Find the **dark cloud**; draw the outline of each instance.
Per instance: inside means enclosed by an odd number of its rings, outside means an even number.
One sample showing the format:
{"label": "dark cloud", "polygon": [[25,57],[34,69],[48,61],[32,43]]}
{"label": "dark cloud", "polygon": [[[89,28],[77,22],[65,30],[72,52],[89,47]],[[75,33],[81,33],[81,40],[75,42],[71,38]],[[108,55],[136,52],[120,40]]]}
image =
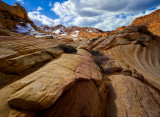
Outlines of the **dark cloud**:
{"label": "dark cloud", "polygon": [[82,26],[94,26],[103,30],[112,30],[119,26],[128,25],[136,18],[141,16],[146,15],[154,11],[155,10],[160,8],[160,0],[68,0],[62,3],[58,2],[54,4],[54,6],[51,10],[55,12],[58,16],[59,14],[59,19],[63,24],[67,24],[69,26],[73,25]]}
{"label": "dark cloud", "polygon": [[104,14],[101,12],[92,11],[82,10],[76,10],[75,12],[79,15],[83,17],[89,17],[98,16]]}
{"label": "dark cloud", "polygon": [[[77,10],[81,9],[88,8],[92,9],[93,13],[97,10],[106,11],[110,11],[114,12],[124,10],[129,11],[133,11],[131,12],[136,11],[134,12],[138,11],[142,11],[146,10],[150,8],[152,8],[158,5],[160,5],[160,0],[91,0],[93,1],[89,0],[70,0],[74,5]],[[86,12],[85,9],[84,12]],[[80,13],[82,14],[81,11]]]}
{"label": "dark cloud", "polygon": [[132,11],[143,11],[157,6],[160,5],[160,0],[144,0],[146,1],[142,0],[137,0],[132,2],[127,6],[127,10]]}

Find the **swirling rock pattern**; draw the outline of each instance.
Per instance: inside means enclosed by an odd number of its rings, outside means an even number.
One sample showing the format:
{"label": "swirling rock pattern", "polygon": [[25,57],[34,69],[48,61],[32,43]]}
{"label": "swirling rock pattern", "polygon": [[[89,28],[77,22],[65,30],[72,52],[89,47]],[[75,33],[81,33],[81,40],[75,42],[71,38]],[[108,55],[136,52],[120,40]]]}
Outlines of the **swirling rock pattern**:
{"label": "swirling rock pattern", "polygon": [[146,46],[148,47],[143,47],[140,45],[134,45],[136,44],[128,45],[118,46],[106,51],[106,52],[111,54],[116,60],[122,61],[126,64],[127,64],[134,69],[143,75],[148,82],[158,89],[160,89],[160,64],[159,60],[160,52],[159,54],[160,48],[159,43],[154,42],[150,44]]}
{"label": "swirling rock pattern", "polygon": [[[0,33],[4,36],[0,36],[0,117],[160,117],[160,37],[153,35],[158,33],[149,28],[150,32],[145,26],[129,26],[127,27],[122,27],[118,29],[108,37],[99,37],[88,39],[89,40],[74,41],[68,38],[62,38],[58,37],[53,39],[36,39],[32,37],[19,36],[15,34],[10,36],[1,32]],[[8,6],[0,0],[0,13],[4,10],[7,11],[8,16],[25,20],[26,16],[25,10],[20,5],[16,4],[16,6]],[[11,29],[16,23],[12,21],[9,25],[4,25],[4,21],[0,21],[0,27]],[[83,36],[93,37],[94,35],[84,33]],[[8,9],[10,7],[13,12]],[[1,13],[0,16],[5,17]],[[72,45],[73,47],[65,45]],[[59,44],[64,44],[60,46]]]}

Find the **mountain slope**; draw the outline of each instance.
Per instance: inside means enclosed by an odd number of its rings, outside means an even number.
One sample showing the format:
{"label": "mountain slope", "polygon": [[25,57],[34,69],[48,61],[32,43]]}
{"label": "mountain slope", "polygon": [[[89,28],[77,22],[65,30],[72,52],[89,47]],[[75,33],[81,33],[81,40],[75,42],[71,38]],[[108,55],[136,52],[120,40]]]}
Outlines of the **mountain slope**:
{"label": "mountain slope", "polygon": [[111,31],[106,32],[96,28],[88,27],[79,27],[75,26],[69,27],[68,28],[62,25],[58,25],[54,27],[51,27],[43,25],[39,27],[41,28],[40,29],[44,31],[52,32],[62,36],[70,36],[76,38],[89,38],[101,36],[106,37],[114,33],[114,30],[113,32]]}
{"label": "mountain slope", "polygon": [[148,15],[137,18],[133,21],[131,25],[145,25],[148,29],[150,31],[154,34],[158,36],[160,36],[160,19],[159,21],[160,17],[160,9],[158,10],[157,10],[152,13]]}
{"label": "mountain slope", "polygon": [[39,30],[37,26],[35,26],[35,25],[29,18],[26,11],[20,4],[16,3],[15,4],[14,6],[11,6],[7,4],[2,1],[0,1],[0,19],[1,17],[0,23],[0,27],[1,27],[9,29],[13,29],[17,26],[15,25],[25,25],[23,24],[28,23],[33,27],[35,28],[33,29]]}

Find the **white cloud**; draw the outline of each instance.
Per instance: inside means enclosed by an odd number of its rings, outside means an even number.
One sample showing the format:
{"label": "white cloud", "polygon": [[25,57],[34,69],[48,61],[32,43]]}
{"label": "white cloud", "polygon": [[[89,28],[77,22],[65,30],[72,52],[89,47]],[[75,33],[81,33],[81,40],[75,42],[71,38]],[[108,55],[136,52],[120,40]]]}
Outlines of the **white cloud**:
{"label": "white cloud", "polygon": [[60,21],[61,20],[57,19],[54,20],[40,13],[40,11],[32,11],[34,12],[29,12],[28,15],[31,20],[38,26],[43,25],[56,26],[54,25],[60,24]]}
{"label": "white cloud", "polygon": [[153,13],[153,10],[149,10],[144,13],[141,13],[143,12],[133,15],[130,14],[125,16],[125,17],[124,19],[123,15],[118,16],[120,17],[115,17],[118,15],[114,14],[116,15],[103,16],[106,17],[105,20],[104,20],[101,22],[94,25],[94,27],[99,28],[105,30],[115,30],[117,27],[126,26],[130,24],[131,24],[131,23],[135,18],[150,14],[152,11]]}
{"label": "white cloud", "polygon": [[37,9],[37,11],[44,10],[43,8],[39,6]]}
{"label": "white cloud", "polygon": [[[160,1],[158,0],[146,0],[144,1],[136,0],[91,0],[69,0],[62,3],[56,2],[53,6],[51,10],[55,12],[59,17],[59,21],[63,24],[67,26],[77,25],[78,26],[90,26],[99,28],[103,30],[112,30],[120,26],[127,25],[128,25],[137,17],[145,15],[150,13],[154,11],[155,10],[149,10],[150,8],[157,7],[157,9],[159,8],[158,5],[160,5]],[[147,12],[142,12],[145,11]]]}
{"label": "white cloud", "polygon": [[17,0],[17,2],[19,2],[23,4],[24,4],[24,1],[22,0]]}
{"label": "white cloud", "polygon": [[159,9],[160,9],[160,5],[156,8]]}

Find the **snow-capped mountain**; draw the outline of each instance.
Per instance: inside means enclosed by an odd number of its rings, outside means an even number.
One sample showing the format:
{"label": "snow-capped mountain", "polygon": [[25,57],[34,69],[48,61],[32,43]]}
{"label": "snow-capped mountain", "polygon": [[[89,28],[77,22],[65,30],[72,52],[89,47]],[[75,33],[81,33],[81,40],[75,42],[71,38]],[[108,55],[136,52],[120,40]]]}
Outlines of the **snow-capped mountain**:
{"label": "snow-capped mountain", "polygon": [[104,36],[108,36],[108,32],[105,32],[97,28],[87,27],[80,27],[76,26],[68,27],[68,28],[63,25],[60,24],[54,27],[52,27],[45,25],[41,25],[39,28],[44,31],[51,32],[52,32],[59,35],[64,36],[70,36],[75,38],[78,37],[90,37],[101,36],[99,35]]}

